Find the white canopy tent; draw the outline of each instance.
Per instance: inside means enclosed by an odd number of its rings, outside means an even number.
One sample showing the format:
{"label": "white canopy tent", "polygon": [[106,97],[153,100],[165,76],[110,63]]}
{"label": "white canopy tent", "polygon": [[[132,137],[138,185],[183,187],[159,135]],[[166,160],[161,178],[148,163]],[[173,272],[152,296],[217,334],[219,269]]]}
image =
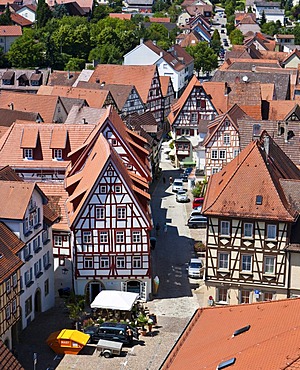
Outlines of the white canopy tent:
{"label": "white canopy tent", "polygon": [[103,290],[96,296],[94,300],[91,304],[91,308],[97,308],[117,310],[126,311],[130,311],[138,298],[140,294],[135,293],[111,290]]}

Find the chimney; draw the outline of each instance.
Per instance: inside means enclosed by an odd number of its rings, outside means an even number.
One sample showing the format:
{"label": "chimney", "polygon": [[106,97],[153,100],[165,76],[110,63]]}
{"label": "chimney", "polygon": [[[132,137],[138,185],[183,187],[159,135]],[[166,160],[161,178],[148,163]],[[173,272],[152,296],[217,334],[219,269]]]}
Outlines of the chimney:
{"label": "chimney", "polygon": [[240,82],[240,78],[241,77],[237,76],[235,78],[235,83],[239,83]]}
{"label": "chimney", "polygon": [[156,44],[156,40],[154,40],[152,41],[155,46]]}
{"label": "chimney", "polygon": [[99,81],[101,80],[97,79],[94,81],[99,84],[101,82]]}
{"label": "chimney", "polygon": [[284,123],[285,126],[284,131],[284,142],[287,143],[288,141],[288,123],[286,120]]}
{"label": "chimney", "polygon": [[265,135],[264,138],[264,147],[266,155],[266,160],[268,165],[269,149],[269,136]]}
{"label": "chimney", "polygon": [[252,72],[255,72],[256,70],[256,66],[254,65],[253,64],[251,68]]}
{"label": "chimney", "polygon": [[70,75],[70,71],[68,69],[67,73],[67,77],[69,80],[71,76]]}
{"label": "chimney", "polygon": [[9,105],[9,108],[12,110],[14,110],[14,104],[12,101]]}
{"label": "chimney", "polygon": [[88,123],[85,118],[82,118],[82,124],[87,124]]}
{"label": "chimney", "polygon": [[224,96],[228,96],[228,95],[230,91],[229,89],[230,89],[227,82],[225,82],[224,91]]}
{"label": "chimney", "polygon": [[160,57],[163,57],[163,51],[160,52]]}
{"label": "chimney", "polygon": [[144,40],[143,38],[140,38],[140,45],[143,44]]}

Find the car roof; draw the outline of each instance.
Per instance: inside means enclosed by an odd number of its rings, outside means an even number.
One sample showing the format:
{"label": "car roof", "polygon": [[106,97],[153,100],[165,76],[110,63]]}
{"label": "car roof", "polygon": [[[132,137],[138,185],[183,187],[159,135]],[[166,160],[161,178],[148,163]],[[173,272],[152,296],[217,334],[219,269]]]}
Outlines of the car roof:
{"label": "car roof", "polygon": [[101,328],[106,327],[112,328],[125,329],[127,328],[127,325],[126,324],[118,323],[109,322],[105,322],[100,325]]}
{"label": "car roof", "polygon": [[177,181],[182,182],[182,179],[180,178],[176,178],[175,177],[174,182]]}
{"label": "car roof", "polygon": [[200,259],[198,258],[191,258],[190,261],[192,263],[199,263],[197,262],[202,263],[204,262]]}

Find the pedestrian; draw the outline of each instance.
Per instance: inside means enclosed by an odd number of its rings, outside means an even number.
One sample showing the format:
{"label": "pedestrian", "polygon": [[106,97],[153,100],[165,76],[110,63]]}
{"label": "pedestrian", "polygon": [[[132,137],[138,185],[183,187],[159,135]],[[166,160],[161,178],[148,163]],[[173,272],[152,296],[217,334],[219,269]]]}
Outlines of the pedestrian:
{"label": "pedestrian", "polygon": [[165,222],[164,227],[164,233],[167,233],[167,224]]}
{"label": "pedestrian", "polygon": [[132,329],[128,326],[126,331],[128,340],[131,345],[133,342],[133,333]]}
{"label": "pedestrian", "polygon": [[170,176],[169,180],[170,186],[173,182],[173,180],[172,176]]}
{"label": "pedestrian", "polygon": [[156,235],[159,235],[160,225],[157,221],[155,228],[156,230]]}

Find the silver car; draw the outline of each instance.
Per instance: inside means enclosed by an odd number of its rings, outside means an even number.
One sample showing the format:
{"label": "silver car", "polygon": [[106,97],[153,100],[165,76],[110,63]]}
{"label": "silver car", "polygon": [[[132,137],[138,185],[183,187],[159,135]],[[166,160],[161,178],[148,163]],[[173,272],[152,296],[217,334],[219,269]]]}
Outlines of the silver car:
{"label": "silver car", "polygon": [[184,202],[189,202],[189,200],[186,190],[185,190],[181,189],[183,190],[178,190],[177,194],[176,195],[176,201],[179,202],[186,203]]}
{"label": "silver car", "polygon": [[174,192],[178,192],[179,190],[183,190],[183,183],[182,179],[175,179],[172,185],[172,191]]}

